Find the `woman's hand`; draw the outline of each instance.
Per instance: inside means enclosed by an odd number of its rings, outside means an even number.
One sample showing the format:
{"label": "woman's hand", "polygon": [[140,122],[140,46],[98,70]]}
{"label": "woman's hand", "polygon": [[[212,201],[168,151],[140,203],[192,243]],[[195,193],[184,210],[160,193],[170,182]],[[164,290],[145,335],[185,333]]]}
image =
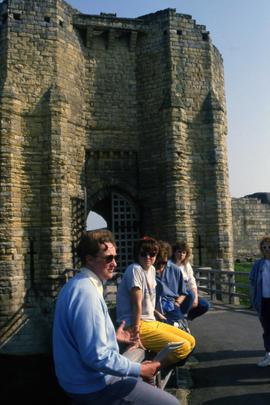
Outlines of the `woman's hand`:
{"label": "woman's hand", "polygon": [[142,343],[140,339],[140,335],[139,332],[140,328],[139,325],[134,325],[134,326],[130,328],[130,331],[132,339],[134,343],[134,348],[140,348],[144,350],[146,350]]}
{"label": "woman's hand", "polygon": [[175,305],[179,307],[180,307],[180,306],[184,301],[186,297],[186,295],[182,295],[178,296],[175,300]]}
{"label": "woman's hand", "polygon": [[192,308],[196,308],[198,305],[198,297],[197,299],[195,298],[192,305]]}
{"label": "woman's hand", "polygon": [[154,312],[155,317],[160,320],[162,321],[166,321],[167,319],[162,313],[155,309]]}

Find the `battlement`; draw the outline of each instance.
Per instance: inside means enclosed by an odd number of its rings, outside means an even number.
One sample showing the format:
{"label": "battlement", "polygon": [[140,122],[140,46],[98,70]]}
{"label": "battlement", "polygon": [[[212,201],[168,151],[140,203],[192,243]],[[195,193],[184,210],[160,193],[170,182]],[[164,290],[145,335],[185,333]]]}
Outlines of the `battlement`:
{"label": "battlement", "polygon": [[39,0],[32,1],[20,0],[6,0],[0,4],[0,17],[1,27],[9,26],[10,28],[18,33],[28,31],[28,32],[39,27],[54,30],[59,27],[63,29],[67,25],[69,25],[72,15],[78,12],[70,6],[64,1],[60,2],[52,0],[43,1]]}

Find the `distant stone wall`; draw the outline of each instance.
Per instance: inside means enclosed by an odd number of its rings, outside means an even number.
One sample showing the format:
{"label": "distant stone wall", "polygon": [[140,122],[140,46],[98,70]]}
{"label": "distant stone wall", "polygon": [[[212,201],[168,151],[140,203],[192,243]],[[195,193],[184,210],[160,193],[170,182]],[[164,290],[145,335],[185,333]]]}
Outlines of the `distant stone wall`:
{"label": "distant stone wall", "polygon": [[232,201],[233,225],[234,245],[234,260],[238,259],[243,261],[248,260],[254,260],[254,258],[259,257],[260,253],[258,245],[261,238],[267,235],[270,235],[270,203],[262,203],[260,198],[243,197],[245,198],[233,198]]}

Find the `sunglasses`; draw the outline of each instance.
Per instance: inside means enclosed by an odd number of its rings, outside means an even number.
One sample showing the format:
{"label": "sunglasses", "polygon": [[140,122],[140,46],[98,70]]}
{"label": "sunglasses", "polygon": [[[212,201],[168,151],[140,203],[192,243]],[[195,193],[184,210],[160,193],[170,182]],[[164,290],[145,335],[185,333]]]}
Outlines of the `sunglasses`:
{"label": "sunglasses", "polygon": [[117,259],[117,255],[107,255],[103,256],[95,256],[101,258],[103,261],[104,259],[104,262],[108,264],[112,262],[114,260],[116,261]]}
{"label": "sunglasses", "polygon": [[146,258],[148,256],[152,258],[156,256],[158,254],[154,252],[147,252],[143,251],[139,254],[142,258]]}
{"label": "sunglasses", "polygon": [[268,245],[264,245],[260,248],[262,248],[262,250],[270,250],[270,246]]}

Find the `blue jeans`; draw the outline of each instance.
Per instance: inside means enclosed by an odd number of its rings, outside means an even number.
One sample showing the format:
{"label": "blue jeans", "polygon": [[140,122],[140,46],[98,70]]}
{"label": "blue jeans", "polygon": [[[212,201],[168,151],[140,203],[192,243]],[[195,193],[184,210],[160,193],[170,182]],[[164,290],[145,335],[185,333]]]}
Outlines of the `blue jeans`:
{"label": "blue jeans", "polygon": [[198,305],[196,308],[192,308],[192,307],[194,300],[194,292],[190,290],[188,290],[188,294],[183,302],[180,307],[182,312],[182,313],[187,314],[187,319],[192,320],[202,315],[206,312],[208,311],[209,307],[210,306],[208,301],[200,297],[198,299]]}
{"label": "blue jeans", "polygon": [[170,394],[144,382],[139,378],[128,377],[124,378],[118,377],[112,377],[111,383],[102,390],[97,392],[86,394],[78,394],[68,393],[68,396],[73,400],[72,405],[147,405],[154,405],[158,404],[167,405],[179,405],[179,400],[178,400]]}

